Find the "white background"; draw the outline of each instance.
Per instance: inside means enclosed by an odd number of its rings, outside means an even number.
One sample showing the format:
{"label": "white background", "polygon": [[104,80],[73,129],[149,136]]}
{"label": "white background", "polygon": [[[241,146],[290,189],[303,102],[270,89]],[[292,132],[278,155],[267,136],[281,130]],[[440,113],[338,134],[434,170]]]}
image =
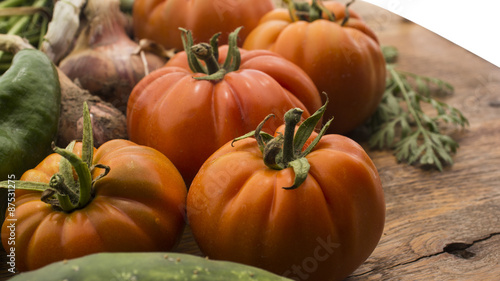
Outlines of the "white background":
{"label": "white background", "polygon": [[456,1],[450,0],[364,0],[364,1],[378,6],[418,24],[443,37],[477,55],[497,66],[500,67],[500,1],[496,0],[484,0],[468,1],[460,0]]}

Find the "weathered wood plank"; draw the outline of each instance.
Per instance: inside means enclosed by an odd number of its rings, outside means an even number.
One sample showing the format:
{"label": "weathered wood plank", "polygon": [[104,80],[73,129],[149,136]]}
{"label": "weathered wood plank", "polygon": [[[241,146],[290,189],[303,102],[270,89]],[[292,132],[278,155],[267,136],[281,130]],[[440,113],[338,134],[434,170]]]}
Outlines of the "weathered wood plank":
{"label": "weathered wood plank", "polygon": [[[385,22],[389,25],[379,25],[378,34],[382,44],[396,46],[400,52],[398,68],[420,74],[443,79],[454,85],[455,93],[442,99],[460,109],[470,121],[470,127],[460,133],[453,134],[461,146],[454,158],[455,164],[441,173],[396,163],[394,157],[385,151],[369,151],[370,155],[379,169],[384,184],[387,206],[387,219],[384,234],[379,245],[372,255],[348,280],[499,280],[500,272],[500,147],[500,110],[499,106],[500,92],[500,71],[497,67],[427,30],[415,24],[403,21],[395,15],[388,15]],[[454,243],[463,243],[471,246],[466,250],[475,256],[468,258],[460,258],[445,251],[446,246]],[[368,21],[377,22],[377,15],[387,15],[385,11],[368,12]]]}
{"label": "weathered wood plank", "polygon": [[427,256],[423,256],[419,259],[408,262],[394,264],[392,267],[385,268],[363,274],[354,275],[347,279],[351,281],[358,280],[395,280],[406,281],[435,280],[444,281],[451,280],[455,281],[466,280],[496,281],[500,275],[500,268],[498,265],[500,258],[500,235],[496,234],[479,241],[475,242],[467,249],[456,253],[441,252]]}
{"label": "weathered wood plank", "polygon": [[[469,243],[500,233],[500,151],[497,147],[500,139],[500,120],[475,125],[459,139],[461,147],[455,158],[455,165],[446,169],[443,173],[421,170],[405,165],[393,166],[394,159],[384,153],[371,153],[375,163],[380,170],[386,196],[387,210],[386,225],[381,242],[373,254],[353,275],[361,275],[365,278],[375,278],[380,272],[396,270],[397,266],[405,263],[405,267],[411,267],[414,261],[442,253],[447,245],[453,243]],[[482,255],[491,258],[498,257],[498,244],[496,247],[482,248]],[[435,266],[455,268],[458,264],[448,264],[449,259],[435,260]],[[470,270],[470,266],[454,269],[466,275]],[[490,263],[492,269],[500,262],[497,258],[494,264]],[[479,276],[477,280],[489,280],[484,276]],[[414,266],[422,266],[419,262]],[[405,280],[417,280],[409,278]]]}
{"label": "weathered wood plank", "polygon": [[175,249],[174,251],[178,252],[191,254],[196,255],[203,256],[196,243],[193,236],[189,225],[187,225],[184,231],[183,236],[179,244]]}

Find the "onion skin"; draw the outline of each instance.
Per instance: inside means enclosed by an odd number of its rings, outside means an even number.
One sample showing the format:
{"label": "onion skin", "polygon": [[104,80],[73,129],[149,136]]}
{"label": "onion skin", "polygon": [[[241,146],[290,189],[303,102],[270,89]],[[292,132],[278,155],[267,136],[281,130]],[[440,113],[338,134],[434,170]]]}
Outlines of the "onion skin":
{"label": "onion skin", "polygon": [[125,112],[128,98],[134,86],[146,75],[150,72],[165,65],[166,59],[149,52],[139,51],[139,44],[130,39],[126,32],[126,18],[119,9],[119,0],[89,0],[85,9],[85,14],[88,19],[88,24],[80,34],[74,48],[69,55],[60,62],[59,67],[69,78],[94,95],[98,96],[123,112]]}

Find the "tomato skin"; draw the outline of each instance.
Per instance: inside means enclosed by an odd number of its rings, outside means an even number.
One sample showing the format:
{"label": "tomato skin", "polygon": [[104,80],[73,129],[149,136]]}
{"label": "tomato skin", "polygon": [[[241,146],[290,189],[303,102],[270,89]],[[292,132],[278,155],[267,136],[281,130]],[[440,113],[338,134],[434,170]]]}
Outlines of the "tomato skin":
{"label": "tomato skin", "polygon": [[[184,214],[187,189],[179,173],[173,165],[163,154],[148,147],[140,146],[125,140],[112,140],[102,145],[94,154],[94,162],[111,167],[110,173],[95,183],[95,195],[91,202],[83,208],[68,213],[56,210],[40,200],[41,193],[16,190],[16,239],[15,243],[16,257],[16,266],[19,271],[32,270],[56,261],[74,258],[98,252],[163,251],[171,250],[178,242],[184,229]],[[21,181],[48,182],[51,176],[59,170],[59,154],[51,154],[36,167],[23,174]],[[2,227],[2,242],[5,247],[13,247],[8,244],[9,229],[7,220]],[[81,143],[77,143],[73,151],[81,156]],[[96,169],[93,174],[94,179],[104,170]]]}
{"label": "tomato skin", "polygon": [[336,18],[335,22],[324,19],[319,19],[311,22],[303,21],[291,21],[288,10],[284,9],[276,9],[263,16],[258,25],[246,38],[242,48],[250,50],[267,49],[277,53],[301,67],[312,79],[320,92],[327,92],[331,103],[325,115],[324,121],[334,117],[335,121],[329,129],[330,133],[347,133],[361,125],[374,113],[382,98],[385,88],[386,71],[384,58],[377,38],[375,34],[354,11],[350,10],[350,17],[344,26],[339,25],[345,16],[345,5],[332,1],[323,1],[324,6],[335,14]]}
{"label": "tomato skin", "polygon": [[193,31],[195,42],[208,42],[211,37],[216,33],[221,32],[220,44],[227,44],[227,35],[238,27],[243,26],[240,36],[242,42],[251,30],[257,25],[260,18],[266,13],[273,9],[274,5],[272,0],[242,0],[234,1],[230,0],[226,1],[200,0],[135,0],[133,8],[133,20],[134,34],[141,39],[146,38],[151,39],[161,44],[167,49],[174,48],[179,51],[183,49],[178,27]]}
{"label": "tomato skin", "polygon": [[[152,147],[164,153],[180,171],[188,185],[194,177],[205,160],[220,147],[229,141],[252,130],[270,113],[280,116],[289,109],[296,107],[305,109],[304,117],[308,117],[310,112],[318,109],[321,105],[321,98],[313,82],[299,67],[277,55],[268,51],[242,51],[240,70],[227,73],[222,80],[216,81],[195,80],[192,76],[205,76],[200,73],[193,74],[188,66],[185,52],[180,52],[170,60],[165,67],[151,73],[138,83],[131,94],[128,103],[127,122],[129,137],[134,142]],[[265,124],[265,131],[272,132],[283,122],[278,117]],[[227,52],[227,46],[220,46],[219,51],[219,63],[224,62]]]}
{"label": "tomato skin", "polygon": [[266,167],[255,139],[245,139],[222,147],[205,162],[189,189],[187,203],[187,213],[193,234],[202,252],[211,258],[239,262],[263,268],[284,276],[301,280],[342,280],[362,264],[375,248],[381,236],[385,220],[385,205],[382,187],[376,168],[364,150],[355,142],[341,135],[325,135],[307,157],[311,166],[307,179],[297,189],[287,190],[281,188],[293,185],[294,173],[292,169],[274,170]]}

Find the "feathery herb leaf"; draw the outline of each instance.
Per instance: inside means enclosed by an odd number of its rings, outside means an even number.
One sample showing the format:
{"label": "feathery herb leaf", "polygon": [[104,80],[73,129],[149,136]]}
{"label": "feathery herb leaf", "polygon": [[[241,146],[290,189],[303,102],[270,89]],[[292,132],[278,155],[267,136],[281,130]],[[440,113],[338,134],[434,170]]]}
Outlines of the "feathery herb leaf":
{"label": "feathery herb leaf", "polygon": [[[377,149],[389,148],[394,150],[397,161],[434,167],[441,171],[444,165],[453,165],[452,156],[460,145],[449,136],[442,133],[440,127],[444,124],[464,128],[469,124],[467,119],[458,109],[434,98],[437,94],[453,92],[453,86],[441,79],[423,76],[408,72],[397,70],[394,64],[398,55],[397,49],[393,47],[383,47],[383,53],[386,59],[388,76],[386,83],[386,89],[381,102],[376,112],[367,123],[372,132],[369,141],[369,146]],[[422,104],[428,104],[435,110],[435,114],[429,116],[422,108]]]}

